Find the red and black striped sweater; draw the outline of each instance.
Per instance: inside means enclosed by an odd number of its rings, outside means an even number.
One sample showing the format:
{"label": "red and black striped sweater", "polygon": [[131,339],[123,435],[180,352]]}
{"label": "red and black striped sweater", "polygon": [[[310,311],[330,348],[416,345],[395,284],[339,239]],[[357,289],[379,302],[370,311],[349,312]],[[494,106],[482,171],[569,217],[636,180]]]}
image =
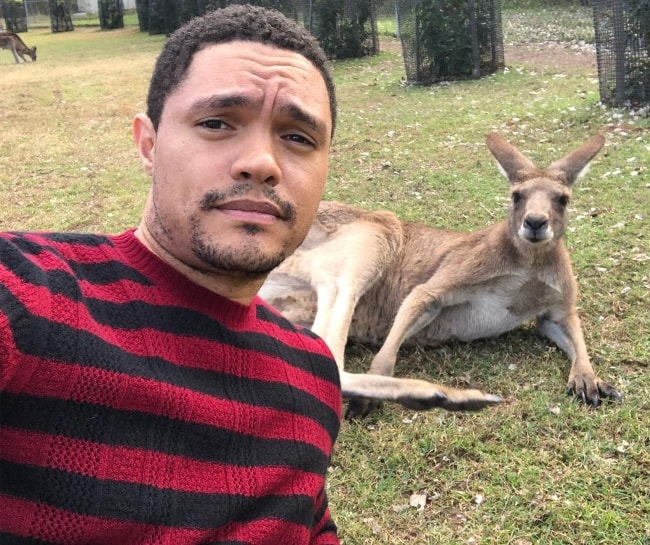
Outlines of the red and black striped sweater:
{"label": "red and black striped sweater", "polygon": [[0,542],[4,544],[124,545],[245,544],[292,545],[339,544],[327,504],[325,477],[341,414],[341,394],[336,366],[326,345],[307,330],[297,329],[257,297],[248,307],[221,297],[191,282],[154,256],[129,231],[117,236],[74,234],[7,233],[0,236]]}

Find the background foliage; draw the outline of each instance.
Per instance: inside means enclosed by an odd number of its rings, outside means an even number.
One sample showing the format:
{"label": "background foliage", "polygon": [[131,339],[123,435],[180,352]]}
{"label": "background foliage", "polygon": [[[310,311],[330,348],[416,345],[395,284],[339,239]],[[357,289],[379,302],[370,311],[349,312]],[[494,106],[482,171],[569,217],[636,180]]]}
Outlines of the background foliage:
{"label": "background foliage", "polygon": [[[501,26],[501,9],[499,0],[417,0],[409,11],[402,8],[410,3],[400,3],[400,26],[399,31],[403,46],[407,68],[407,80],[412,83],[429,84],[449,80],[483,76],[494,72],[503,66],[503,36]],[[408,69],[409,63],[417,66],[416,70],[411,74]]]}

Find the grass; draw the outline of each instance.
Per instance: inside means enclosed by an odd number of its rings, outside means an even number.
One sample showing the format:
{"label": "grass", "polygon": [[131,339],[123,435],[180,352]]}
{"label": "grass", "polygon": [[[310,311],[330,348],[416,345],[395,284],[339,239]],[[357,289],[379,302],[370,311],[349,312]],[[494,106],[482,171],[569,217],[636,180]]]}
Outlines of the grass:
{"label": "grass", "polygon": [[[569,366],[561,352],[526,327],[501,337],[464,345],[456,342],[434,349],[403,349],[396,373],[458,386],[475,385],[508,398],[506,404],[476,414],[416,413],[388,404],[362,422],[343,423],[329,474],[329,500],[344,544],[593,544],[650,544],[650,401],[650,273],[650,180],[646,161],[650,147],[650,122],[646,116],[599,106],[597,75],[580,70],[537,70],[507,58],[508,70],[482,79],[432,87],[414,87],[403,85],[404,67],[395,42],[384,41],[381,54],[373,58],[338,62],[333,66],[339,92],[340,118],[325,197],[366,207],[394,209],[402,218],[450,228],[473,229],[495,222],[505,213],[507,183],[498,173],[484,143],[485,133],[497,129],[541,165],[560,157],[598,131],[607,132],[607,144],[573,194],[571,228],[567,238],[581,290],[580,307],[587,343],[597,372],[624,392],[625,403],[587,410],[562,394]],[[138,222],[149,182],[141,170],[130,135],[131,117],[143,108],[149,75],[163,39],[129,28],[106,33],[91,27],[55,35],[36,29],[23,36],[29,45],[38,45],[40,59],[33,65],[14,65],[10,53],[1,54],[3,114],[0,118],[0,189],[5,199],[0,214],[0,229],[43,229],[117,232]],[[361,372],[368,367],[375,347],[350,345],[347,367]]]}
{"label": "grass", "polygon": [[3,137],[0,141],[0,189],[5,196],[5,205],[0,213],[0,224],[3,229],[54,229],[115,231],[136,222],[149,184],[141,173],[135,149],[130,140],[130,121],[136,113],[143,110],[149,75],[164,38],[140,33],[136,26],[117,31],[105,32],[95,28],[80,28],[72,32],[53,34],[45,30],[30,31],[24,38],[28,44],[38,46],[39,58],[35,64],[10,65],[11,56],[4,58],[8,75],[3,81],[3,90],[7,95],[2,122]]}

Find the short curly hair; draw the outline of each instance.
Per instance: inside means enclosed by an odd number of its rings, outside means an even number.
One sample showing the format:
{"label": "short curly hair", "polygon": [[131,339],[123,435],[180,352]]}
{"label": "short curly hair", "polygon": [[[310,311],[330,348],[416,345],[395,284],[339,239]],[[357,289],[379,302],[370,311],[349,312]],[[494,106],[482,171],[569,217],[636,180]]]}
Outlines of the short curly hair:
{"label": "short curly hair", "polygon": [[336,123],[337,107],[334,83],[328,65],[327,57],[315,38],[297,23],[275,10],[249,5],[231,5],[225,8],[211,11],[202,16],[193,18],[169,36],[156,62],[150,83],[147,99],[147,114],[157,131],[167,97],[179,86],[186,76],[194,55],[198,51],[210,45],[241,40],[262,43],[298,53],[310,61],[323,77],[328,92],[332,122],[332,135]]}

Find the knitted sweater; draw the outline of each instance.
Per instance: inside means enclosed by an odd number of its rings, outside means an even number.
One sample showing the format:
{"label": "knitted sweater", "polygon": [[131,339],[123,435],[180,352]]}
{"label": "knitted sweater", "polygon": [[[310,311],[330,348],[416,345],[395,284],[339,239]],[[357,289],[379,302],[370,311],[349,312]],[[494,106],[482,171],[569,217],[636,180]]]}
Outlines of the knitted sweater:
{"label": "knitted sweater", "polygon": [[202,544],[334,545],[339,543],[327,504],[325,477],[341,414],[341,395],[336,365],[326,344],[307,330],[296,328],[257,297],[248,307],[225,299],[195,284],[160,260],[128,232],[115,236],[68,234],[6,233],[0,235],[0,540],[1,544],[119,545]]}

